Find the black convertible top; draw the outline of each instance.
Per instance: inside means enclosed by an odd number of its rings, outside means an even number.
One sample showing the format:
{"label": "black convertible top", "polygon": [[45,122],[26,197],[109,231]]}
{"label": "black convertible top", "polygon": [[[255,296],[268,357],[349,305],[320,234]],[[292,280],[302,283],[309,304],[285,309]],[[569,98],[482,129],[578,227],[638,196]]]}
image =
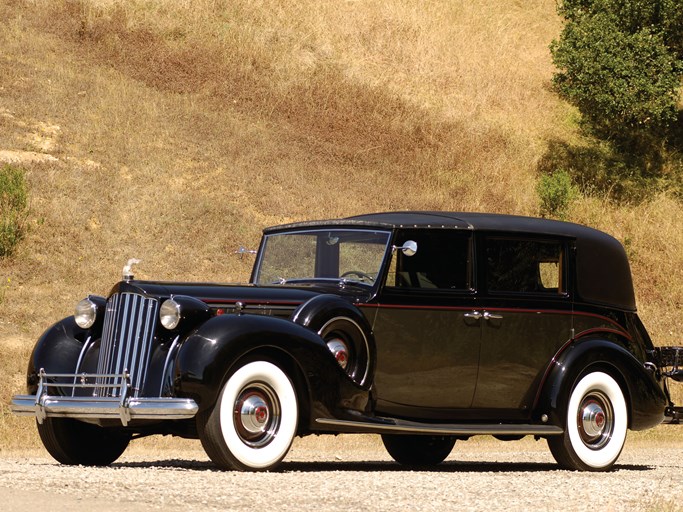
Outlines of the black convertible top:
{"label": "black convertible top", "polygon": [[398,211],[366,214],[339,219],[300,222],[266,228],[264,234],[308,228],[323,227],[361,227],[393,230],[408,228],[443,229],[461,229],[465,230],[561,237],[574,240],[576,247],[577,289],[578,299],[612,306],[627,310],[635,311],[636,307],[630,268],[625,250],[619,241],[604,232],[578,224],[553,220],[520,216],[485,213],[425,211]]}

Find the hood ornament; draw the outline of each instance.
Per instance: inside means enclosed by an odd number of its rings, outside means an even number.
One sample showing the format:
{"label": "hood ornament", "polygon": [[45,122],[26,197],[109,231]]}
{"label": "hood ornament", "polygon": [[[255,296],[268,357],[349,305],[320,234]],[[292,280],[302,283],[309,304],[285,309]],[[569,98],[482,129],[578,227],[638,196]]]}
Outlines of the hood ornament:
{"label": "hood ornament", "polygon": [[133,265],[140,264],[142,260],[134,258],[130,258],[124,266],[122,272],[122,280],[128,282],[134,279],[134,275],[132,269]]}

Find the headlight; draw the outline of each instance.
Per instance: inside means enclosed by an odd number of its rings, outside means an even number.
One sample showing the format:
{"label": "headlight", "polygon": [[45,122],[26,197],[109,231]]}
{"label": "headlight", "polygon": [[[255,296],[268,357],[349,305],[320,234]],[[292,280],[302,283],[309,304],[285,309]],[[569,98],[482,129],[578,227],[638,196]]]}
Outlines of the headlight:
{"label": "headlight", "polygon": [[89,297],[80,301],[75,308],[74,319],[78,326],[84,329],[88,329],[94,325],[97,315],[97,305]]}
{"label": "headlight", "polygon": [[179,303],[172,299],[168,299],[161,305],[159,313],[161,324],[167,329],[171,330],[176,328],[181,318],[181,309]]}

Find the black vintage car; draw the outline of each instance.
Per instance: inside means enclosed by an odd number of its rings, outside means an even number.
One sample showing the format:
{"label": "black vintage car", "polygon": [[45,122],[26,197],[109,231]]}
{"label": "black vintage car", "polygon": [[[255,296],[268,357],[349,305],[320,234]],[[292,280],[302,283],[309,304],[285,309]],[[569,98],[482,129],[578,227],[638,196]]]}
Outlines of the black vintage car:
{"label": "black vintage car", "polygon": [[50,327],[36,343],[28,368],[28,394],[13,397],[13,412],[36,416],[39,434],[48,452],[63,464],[105,465],[117,460],[132,438],[160,433],[199,439],[214,464],[225,469],[268,470],[276,467],[287,453],[295,436],[328,433],[378,433],[391,456],[399,463],[420,466],[438,464],[448,456],[456,441],[484,433],[509,441],[530,435],[545,439],[561,467],[593,471],[611,469],[622,450],[628,429],[640,430],[679,420],[682,409],[670,400],[666,379],[683,380],[683,348],[655,348],[637,314],[629,266],[623,246],[609,235],[580,225],[532,218],[474,213],[394,212],[277,226],[265,230],[249,284],[241,286],[136,281],[130,263],[107,297],[91,296],[78,303],[75,314]]}

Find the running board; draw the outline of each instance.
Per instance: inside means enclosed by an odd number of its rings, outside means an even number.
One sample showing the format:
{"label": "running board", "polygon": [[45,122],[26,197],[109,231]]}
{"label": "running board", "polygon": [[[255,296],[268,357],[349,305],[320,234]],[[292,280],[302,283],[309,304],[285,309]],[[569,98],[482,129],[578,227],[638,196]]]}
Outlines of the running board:
{"label": "running board", "polygon": [[483,435],[528,435],[549,436],[560,435],[564,433],[562,428],[551,425],[507,424],[430,424],[394,419],[379,418],[375,421],[356,421],[322,418],[316,418],[316,423],[321,425],[338,427],[340,431],[348,433],[394,433],[440,435],[460,435],[464,436]]}

